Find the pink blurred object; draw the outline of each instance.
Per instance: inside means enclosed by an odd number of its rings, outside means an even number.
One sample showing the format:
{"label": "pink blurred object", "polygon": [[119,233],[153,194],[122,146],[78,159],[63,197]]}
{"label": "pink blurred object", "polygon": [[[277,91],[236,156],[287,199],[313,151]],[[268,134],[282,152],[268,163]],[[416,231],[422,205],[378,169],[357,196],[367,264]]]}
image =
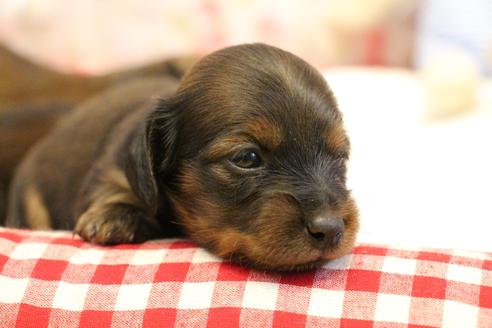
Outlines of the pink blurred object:
{"label": "pink blurred object", "polygon": [[247,42],[263,42],[278,46],[297,54],[319,68],[339,64],[360,64],[409,66],[411,59],[413,36],[413,21],[417,0],[315,0],[308,2],[303,1],[219,0],[145,1],[127,0],[87,1],[69,0],[2,0],[0,4],[0,39],[18,51],[62,70],[89,73],[99,73],[181,54],[204,54],[229,45]]}

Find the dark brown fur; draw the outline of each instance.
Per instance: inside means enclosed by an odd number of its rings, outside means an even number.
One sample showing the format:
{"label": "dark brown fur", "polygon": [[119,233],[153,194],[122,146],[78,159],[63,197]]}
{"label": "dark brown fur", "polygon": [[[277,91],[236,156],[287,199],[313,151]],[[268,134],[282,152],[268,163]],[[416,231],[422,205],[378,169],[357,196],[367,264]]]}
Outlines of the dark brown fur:
{"label": "dark brown fur", "polygon": [[3,194],[8,185],[14,169],[24,155],[31,146],[49,132],[59,118],[80,103],[110,87],[141,77],[166,76],[178,79],[182,77],[185,71],[196,61],[195,57],[189,57],[175,58],[144,66],[100,76],[84,76],[73,74],[61,73],[26,59],[4,47],[0,45],[0,224],[4,217],[3,205],[5,201]]}
{"label": "dark brown fur", "polygon": [[83,101],[99,93],[108,88],[136,78],[166,76],[180,79],[191,65],[196,61],[195,57],[188,57],[169,59],[161,62],[101,76],[84,76],[73,74],[61,73],[35,63],[18,55],[4,47],[0,46],[0,180],[8,181],[13,169],[30,146],[47,133],[61,116]]}
{"label": "dark brown fur", "polygon": [[[313,68],[300,59],[279,49],[259,44],[229,47],[204,58],[187,73],[179,87],[168,80],[149,80],[134,82],[114,90],[82,106],[61,122],[53,132],[32,150],[21,166],[13,185],[8,221],[10,225],[25,227],[30,225],[29,206],[39,205],[32,195],[40,198],[50,218],[52,228],[73,229],[86,240],[102,244],[138,242],[157,237],[185,234],[218,255],[246,265],[275,270],[299,270],[308,269],[349,252],[353,245],[358,227],[357,209],[345,185],[345,162],[349,153],[349,144],[335,100],[324,80]],[[318,215],[330,215],[344,219],[345,231],[342,240],[336,246],[319,250],[306,235],[306,220]],[[262,165],[252,169],[238,168],[232,161],[239,151],[254,148],[263,158]],[[148,99],[155,94],[160,94],[160,100]],[[36,190],[30,196],[26,196],[27,190]]]}

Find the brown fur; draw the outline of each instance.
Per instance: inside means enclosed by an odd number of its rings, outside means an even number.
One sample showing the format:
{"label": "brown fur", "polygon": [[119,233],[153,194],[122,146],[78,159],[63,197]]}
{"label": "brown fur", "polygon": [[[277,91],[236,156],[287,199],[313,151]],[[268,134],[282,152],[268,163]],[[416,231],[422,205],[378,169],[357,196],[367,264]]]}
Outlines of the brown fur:
{"label": "brown fur", "polygon": [[[28,226],[32,217],[20,200],[31,185],[39,191],[41,200],[51,218],[51,227],[74,229],[84,239],[101,244],[138,242],[152,238],[184,234],[216,254],[242,264],[270,270],[306,270],[347,253],[353,246],[358,228],[357,208],[344,184],[349,145],[335,100],[324,79],[304,61],[279,49],[259,44],[227,48],[205,57],[188,72],[179,86],[165,80],[145,80],[119,87],[83,105],[61,122],[53,132],[33,149],[21,166],[11,190],[12,200],[8,219],[9,225]],[[327,216],[341,219],[345,228],[342,239],[322,248],[308,231],[308,223],[313,218]],[[258,162],[237,161],[253,151]],[[160,100],[151,97],[160,94]]]}
{"label": "brown fur", "polygon": [[0,45],[0,214],[0,224],[3,219],[3,187],[8,185],[14,169],[24,155],[31,146],[49,132],[60,117],[70,111],[73,107],[106,89],[133,79],[143,77],[166,76],[180,79],[188,68],[196,61],[195,57],[174,58],[144,66],[99,76],[86,76],[62,73],[29,60]]}
{"label": "brown fur", "polygon": [[43,203],[42,199],[39,193],[34,186],[28,186],[25,191],[24,200],[24,205],[26,212],[26,218],[27,216],[29,226],[35,229],[50,229],[50,218],[47,210]]}

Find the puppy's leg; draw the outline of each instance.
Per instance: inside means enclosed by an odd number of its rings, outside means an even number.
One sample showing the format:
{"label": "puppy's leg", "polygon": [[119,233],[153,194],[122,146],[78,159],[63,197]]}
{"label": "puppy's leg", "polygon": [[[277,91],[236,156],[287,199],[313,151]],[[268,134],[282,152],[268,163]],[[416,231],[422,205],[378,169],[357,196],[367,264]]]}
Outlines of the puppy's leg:
{"label": "puppy's leg", "polygon": [[160,229],[158,222],[148,213],[146,213],[145,208],[134,194],[129,186],[128,182],[122,171],[118,170],[113,170],[108,172],[95,188],[93,193],[91,193],[89,205],[85,211],[78,218],[74,231],[84,239],[91,242],[104,245],[143,242],[159,235]]}

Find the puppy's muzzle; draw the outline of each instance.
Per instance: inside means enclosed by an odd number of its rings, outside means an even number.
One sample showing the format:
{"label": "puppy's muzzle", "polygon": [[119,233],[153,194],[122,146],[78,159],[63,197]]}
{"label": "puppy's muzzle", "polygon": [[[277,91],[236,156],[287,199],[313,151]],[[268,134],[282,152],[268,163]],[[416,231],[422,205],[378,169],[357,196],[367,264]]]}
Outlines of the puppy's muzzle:
{"label": "puppy's muzzle", "polygon": [[343,219],[320,216],[317,216],[312,219],[307,221],[305,230],[311,241],[315,247],[324,250],[328,248],[336,247],[339,243],[342,238],[344,233],[345,227]]}

